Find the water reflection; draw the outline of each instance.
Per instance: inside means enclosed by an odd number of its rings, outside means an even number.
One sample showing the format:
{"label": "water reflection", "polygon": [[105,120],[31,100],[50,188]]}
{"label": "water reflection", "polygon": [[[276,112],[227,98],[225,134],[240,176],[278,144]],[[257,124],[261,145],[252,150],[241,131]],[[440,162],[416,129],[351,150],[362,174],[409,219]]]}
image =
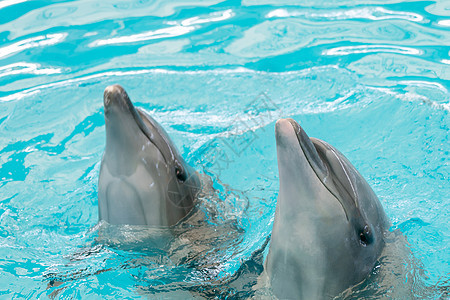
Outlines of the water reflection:
{"label": "water reflection", "polygon": [[[420,54],[419,50],[406,46],[427,46],[431,44],[441,46],[445,33],[432,30],[404,20],[395,20],[389,21],[385,20],[374,22],[365,22],[357,20],[347,21],[335,20],[313,21],[298,17],[285,19],[271,19],[255,25],[244,32],[242,38],[236,39],[225,47],[225,51],[235,56],[249,58],[263,58],[271,56],[277,56],[295,52],[309,47],[325,45],[337,42],[347,42],[361,44],[368,44],[369,49],[375,49],[370,44],[393,45],[388,47],[382,45],[379,49],[397,53]],[[403,41],[401,46],[396,46],[399,40]]]}
{"label": "water reflection", "polygon": [[169,27],[152,31],[148,31],[143,33],[120,37],[100,40],[97,40],[89,44],[89,47],[94,47],[115,44],[120,44],[138,42],[150,40],[155,39],[167,38],[179,36],[183,35],[195,30],[195,26],[173,26]]}
{"label": "water reflection", "polygon": [[116,20],[136,18],[145,18],[152,16],[163,18],[168,18],[176,12],[182,7],[188,5],[199,8],[217,4],[221,0],[205,0],[201,1],[193,0],[187,3],[183,0],[165,1],[123,1],[119,0],[111,1],[85,0],[81,1],[64,1],[39,8],[34,9],[11,21],[5,24],[0,24],[0,32],[5,31],[10,31],[10,37],[15,38],[26,35],[45,31],[55,27],[73,25],[71,26],[93,24],[98,27],[96,23],[111,20]]}
{"label": "water reflection", "polygon": [[357,46],[347,46],[334,48],[323,51],[323,55],[345,55],[363,53],[378,53],[380,52],[395,53],[413,55],[418,55],[423,54],[421,50],[408,47],[404,47],[389,45],[359,45]]}
{"label": "water reflection", "polygon": [[28,1],[26,0],[3,0],[5,1],[0,1],[0,9],[17,4]]}
{"label": "water reflection", "polygon": [[226,20],[234,16],[235,15],[231,9],[221,12],[217,12],[211,13],[209,17],[204,18],[198,17],[198,16],[186,19],[181,22],[181,25],[186,26],[187,26],[206,23],[215,22]]}
{"label": "water reflection", "polygon": [[156,39],[169,38],[184,35],[193,31],[199,27],[196,25],[226,20],[234,16],[234,12],[230,9],[222,12],[214,12],[203,18],[198,16],[186,19],[179,23],[175,21],[167,22],[171,27],[164,28],[131,35],[107,39],[97,40],[89,44],[89,47],[93,47],[116,44],[122,44],[146,41]]}
{"label": "water reflection", "polygon": [[438,25],[448,27],[450,27],[450,19],[448,20],[442,20],[438,22]]}
{"label": "water reflection", "polygon": [[8,56],[22,51],[27,49],[45,46],[53,45],[64,41],[68,34],[66,33],[57,33],[53,34],[43,35],[31,38],[26,39],[15,43],[5,47],[0,48],[0,59]]}
{"label": "water reflection", "polygon": [[119,71],[115,72],[113,71],[90,75],[78,78],[75,78],[51,83],[38,86],[12,94],[8,95],[9,96],[0,97],[0,102],[6,102],[16,100],[20,100],[24,98],[38,93],[42,90],[52,88],[65,86],[103,77],[122,76],[138,75],[143,74],[150,73],[151,71],[158,72],[161,70],[140,70],[136,71]]}
{"label": "water reflection", "polygon": [[415,22],[420,22],[425,19],[420,15],[415,13],[398,11],[393,11],[380,7],[366,7],[356,9],[344,10],[338,11],[340,10],[317,12],[312,13],[305,10],[297,10],[277,9],[270,12],[266,16],[266,18],[282,18],[302,16],[313,18],[320,18],[336,20],[355,19],[383,20],[392,19],[400,19]]}
{"label": "water reflection", "polygon": [[13,75],[24,74],[47,75],[61,73],[61,68],[40,68],[42,65],[38,64],[23,62],[19,62],[4,66],[0,66],[0,77],[3,77]]}

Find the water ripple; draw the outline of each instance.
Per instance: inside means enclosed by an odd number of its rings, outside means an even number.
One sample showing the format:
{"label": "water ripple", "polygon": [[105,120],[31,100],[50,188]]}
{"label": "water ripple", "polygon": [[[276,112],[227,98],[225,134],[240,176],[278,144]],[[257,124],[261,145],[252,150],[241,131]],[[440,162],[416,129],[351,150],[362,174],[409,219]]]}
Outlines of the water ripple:
{"label": "water ripple", "polygon": [[87,46],[92,47],[115,44],[122,44],[138,42],[157,39],[169,38],[184,35],[193,31],[199,27],[193,25],[196,25],[226,20],[234,16],[232,9],[221,12],[215,12],[204,18],[198,16],[186,19],[180,22],[172,21],[166,23],[173,26],[152,31],[136,34],[107,39],[97,40]]}
{"label": "water ripple", "polygon": [[222,12],[216,12],[212,13],[207,17],[206,18],[202,18],[198,16],[190,18],[187,19],[181,22],[181,25],[185,26],[189,26],[199,24],[222,21],[229,19],[235,15],[235,13],[230,9],[227,10]]}
{"label": "water ripple", "polygon": [[41,68],[40,64],[29,63],[25,62],[19,62],[4,66],[0,66],[0,77],[10,76],[11,75],[24,74],[47,75],[61,73],[61,68]]}
{"label": "water ripple", "polygon": [[[118,20],[134,18],[141,18],[150,16],[161,17],[167,17],[173,14],[178,8],[186,5],[186,1],[180,0],[167,2],[163,1],[122,1],[118,0],[105,2],[100,2],[96,0],[86,0],[81,3],[77,1],[73,2],[68,2],[56,3],[46,7],[35,9],[25,13],[20,17],[6,24],[0,25],[0,32],[9,30],[11,38],[48,30],[55,27],[71,25],[72,26],[92,24],[109,20]],[[219,3],[221,0],[208,0],[206,1],[189,1],[189,5],[200,7],[210,6]]]}
{"label": "water ripple", "polygon": [[305,0],[301,1],[295,0],[243,0],[242,4],[246,6],[266,5],[277,6],[285,6],[308,7],[333,8],[335,9],[346,6],[363,5],[379,5],[381,1],[385,5],[391,4],[407,2],[416,2],[413,0],[406,1],[404,0],[382,0],[384,1],[376,0],[359,0],[356,5],[354,0]]}
{"label": "water ripple", "polygon": [[65,40],[68,35],[67,33],[58,33],[54,34],[43,35],[31,38],[26,39],[4,47],[0,48],[0,59],[22,51],[27,49],[58,44]]}
{"label": "water ripple", "polygon": [[447,65],[438,62],[434,62],[424,59],[412,56],[401,55],[394,53],[377,53],[375,54],[370,54],[353,62],[348,65],[348,69],[355,71],[363,77],[372,79],[374,78],[383,79],[400,80],[404,77],[429,78],[445,80],[450,80],[450,70]]}
{"label": "water ripple", "polygon": [[361,53],[381,53],[379,52],[392,53],[404,54],[415,55],[419,55],[423,53],[423,51],[416,49],[408,47],[403,47],[391,45],[360,45],[358,46],[347,46],[330,49],[323,51],[322,55],[345,55]]}
{"label": "water ripple", "polygon": [[[220,69],[210,70],[188,71],[181,71],[162,69],[145,69],[135,70],[113,71],[104,72],[78,77],[76,77],[64,80],[41,85],[37,86],[18,92],[0,98],[0,102],[7,102],[22,99],[40,92],[43,90],[66,86],[92,81],[101,78],[105,79],[113,77],[124,77],[128,76],[152,74],[156,75],[161,74],[165,74],[183,76],[205,76],[229,74],[232,76],[235,75],[245,74],[268,75],[268,73],[260,71],[256,71],[244,68],[238,68],[234,69]],[[304,76],[313,70],[320,74],[326,70],[330,69],[330,67],[321,67],[300,71],[287,72],[279,76],[290,75],[300,75]],[[335,69],[333,66],[331,69]]]}
{"label": "water ripple", "polygon": [[28,1],[26,0],[5,0],[0,2],[0,9],[10,6],[24,2]]}
{"label": "water ripple", "polygon": [[76,78],[55,82],[38,86],[19,92],[2,97],[0,97],[0,102],[7,102],[15,100],[20,100],[26,97],[37,94],[42,90],[52,88],[59,87],[90,80],[98,78],[114,76],[125,76],[143,74],[149,73],[153,71],[159,72],[157,70],[141,70],[137,71],[114,71],[97,74],[90,75],[79,78]]}
{"label": "water ripple", "polygon": [[266,18],[282,18],[303,16],[307,18],[316,18],[332,20],[362,19],[375,20],[401,19],[416,22],[421,22],[425,19],[420,14],[400,11],[393,11],[380,7],[367,7],[340,11],[340,10],[319,12],[310,12],[303,10],[297,10],[277,9],[270,12],[266,15]]}
{"label": "water ripple", "polygon": [[450,16],[450,5],[448,1],[434,1],[435,3],[429,5],[424,9],[428,12],[434,15],[441,16]]}
{"label": "water ripple", "polygon": [[[312,21],[300,18],[271,19],[258,24],[243,32],[243,38],[235,40],[225,48],[227,52],[236,56],[252,58],[258,58],[280,55],[293,52],[303,48],[324,45],[337,42],[346,42],[366,44],[373,49],[376,45],[391,44],[397,44],[401,41],[401,46],[391,46],[394,52],[396,47],[401,52],[422,54],[416,50],[401,49],[406,46],[441,46],[450,40],[450,32],[425,28],[420,25],[403,20],[383,20],[369,23],[356,21]],[[375,46],[369,45],[374,42]]]}
{"label": "water ripple", "polygon": [[450,20],[440,20],[439,22],[438,20],[438,25],[448,27],[450,27]]}
{"label": "water ripple", "polygon": [[138,42],[150,40],[154,39],[158,39],[174,37],[183,35],[195,30],[195,26],[173,26],[164,28],[152,31],[148,31],[143,33],[120,37],[100,40],[96,40],[88,45],[90,47],[94,47],[107,45],[118,44],[122,44]]}

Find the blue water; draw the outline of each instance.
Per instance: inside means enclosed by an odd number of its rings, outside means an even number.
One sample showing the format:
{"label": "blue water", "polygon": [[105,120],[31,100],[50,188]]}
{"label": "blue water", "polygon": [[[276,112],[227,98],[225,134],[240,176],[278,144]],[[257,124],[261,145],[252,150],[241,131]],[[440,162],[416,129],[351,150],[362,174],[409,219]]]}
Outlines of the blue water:
{"label": "blue water", "polygon": [[[0,298],[108,298],[184,297],[190,295],[230,297],[241,292],[221,287],[214,291],[210,287],[226,281],[253,252],[261,248],[271,230],[278,189],[274,123],[280,117],[294,117],[310,135],[328,141],[347,156],[373,187],[392,222],[406,237],[423,273],[418,279],[439,297],[439,290],[448,288],[450,275],[450,154],[449,132],[450,118],[450,1],[351,0],[285,1],[264,0],[232,1],[45,1],[5,0],[0,5]],[[105,87],[114,83],[122,84],[136,105],[144,108],[165,127],[187,161],[202,173],[210,176],[217,195],[200,201],[197,208],[210,229],[191,223],[191,230],[179,231],[188,240],[198,233],[194,249],[183,240],[166,252],[155,247],[117,247],[114,242],[100,243],[96,192],[100,161],[105,143],[102,95]]]}

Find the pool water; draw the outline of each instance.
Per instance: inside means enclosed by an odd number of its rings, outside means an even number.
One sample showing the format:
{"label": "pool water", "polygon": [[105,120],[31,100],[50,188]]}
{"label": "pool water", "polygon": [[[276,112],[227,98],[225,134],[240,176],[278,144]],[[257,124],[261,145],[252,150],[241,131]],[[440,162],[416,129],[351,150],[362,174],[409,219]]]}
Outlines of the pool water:
{"label": "pool water", "polygon": [[[450,139],[450,1],[365,0],[361,1],[282,1],[266,0],[228,1],[45,1],[3,0],[0,5],[0,298],[127,298],[246,297],[248,290],[228,288],[227,282],[243,263],[259,266],[251,255],[263,247],[271,230],[279,186],[274,131],[274,122],[281,117],[291,117],[299,121],[309,135],[325,140],[343,152],[364,176],[377,194],[393,224],[392,230],[400,229],[419,264],[410,267],[422,270],[416,280],[428,288],[430,298],[443,298],[450,284]],[[188,224],[177,228],[177,239],[166,241],[164,230],[125,227],[119,229],[98,223],[97,182],[105,138],[102,95],[105,86],[121,83],[136,105],[145,109],[167,130],[185,159],[209,179],[211,191],[201,198]],[[160,237],[164,244],[142,238],[149,235]]]}

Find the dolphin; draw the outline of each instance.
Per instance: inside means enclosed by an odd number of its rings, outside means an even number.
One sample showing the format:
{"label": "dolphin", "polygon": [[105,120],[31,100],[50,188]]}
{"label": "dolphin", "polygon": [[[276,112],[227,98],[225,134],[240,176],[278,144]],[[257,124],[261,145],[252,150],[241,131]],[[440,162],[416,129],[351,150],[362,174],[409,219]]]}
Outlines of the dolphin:
{"label": "dolphin", "polygon": [[124,224],[131,225],[172,226],[188,215],[195,203],[196,197],[201,188],[201,182],[198,173],[186,163],[165,131],[156,121],[143,110],[134,107],[124,89],[119,85],[111,85],[104,90],[104,105],[106,132],[106,144],[100,167],[98,190],[99,219],[114,225]]}
{"label": "dolphin", "polygon": [[364,280],[372,271],[385,245],[384,235],[391,225],[379,200],[367,182],[349,161],[336,148],[321,140],[309,137],[298,123],[292,119],[279,119],[275,125],[277,154],[280,186],[270,244],[264,267],[265,281],[275,296],[281,299],[321,299],[335,297],[348,288]]}

